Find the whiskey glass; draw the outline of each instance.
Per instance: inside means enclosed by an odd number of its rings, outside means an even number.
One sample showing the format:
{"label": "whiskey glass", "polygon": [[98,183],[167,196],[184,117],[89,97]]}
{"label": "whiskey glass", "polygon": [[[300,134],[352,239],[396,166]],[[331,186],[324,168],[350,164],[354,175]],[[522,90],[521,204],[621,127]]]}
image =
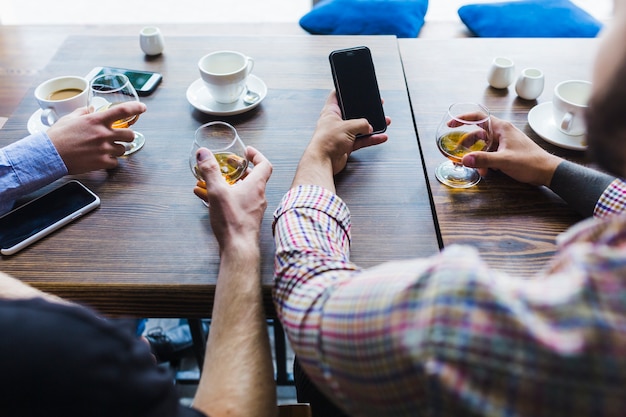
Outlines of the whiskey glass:
{"label": "whiskey glass", "polygon": [[[130,101],[139,101],[138,94],[130,81],[126,75],[121,74],[103,74],[96,77],[90,81],[90,105],[94,112],[103,111],[115,105]],[[131,142],[117,142],[125,146],[126,150],[124,155],[129,155],[141,149],[145,143],[145,139],[144,135],[133,130],[135,139]],[[112,124],[112,128],[128,128],[137,122],[139,115],[134,115],[127,118],[116,121]]]}
{"label": "whiskey glass", "polygon": [[206,188],[206,184],[199,171],[196,154],[198,150],[203,147],[208,149],[212,152],[220,167],[221,173],[227,183],[231,185],[237,182],[246,172],[249,165],[249,162],[246,156],[246,146],[241,139],[236,130],[233,126],[227,123],[219,121],[203,124],[195,131],[194,138],[190,153],[189,160],[190,167],[193,174],[198,180],[197,187]]}
{"label": "whiskey glass", "polygon": [[462,157],[470,152],[481,151],[488,151],[493,141],[492,137],[491,118],[490,112],[484,105],[473,103],[454,103],[448,109],[441,121],[436,131],[436,142],[439,150],[448,160],[438,166],[435,172],[436,178],[442,183],[453,188],[468,188],[477,184],[481,177],[476,169],[467,167],[462,164]]}

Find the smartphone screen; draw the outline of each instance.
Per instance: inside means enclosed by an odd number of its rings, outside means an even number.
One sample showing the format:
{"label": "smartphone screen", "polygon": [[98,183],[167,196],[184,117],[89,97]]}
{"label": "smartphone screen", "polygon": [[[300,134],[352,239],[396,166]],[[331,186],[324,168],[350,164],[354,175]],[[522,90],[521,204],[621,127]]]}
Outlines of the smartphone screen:
{"label": "smartphone screen", "polygon": [[340,108],[344,119],[366,118],[372,126],[374,133],[380,133],[385,131],[387,127],[374,66],[369,48],[362,46],[353,48],[333,51],[329,57],[334,82]]}
{"label": "smartphone screen", "polygon": [[129,69],[113,67],[95,67],[86,77],[89,81],[99,75],[115,73],[122,73],[127,76],[135,89],[140,96],[146,96],[152,93],[158,86],[162,79],[161,74],[155,72]]}
{"label": "smartphone screen", "polygon": [[99,206],[100,200],[97,196],[78,181],[72,180],[29,202],[0,217],[0,252],[5,255],[13,254]]}

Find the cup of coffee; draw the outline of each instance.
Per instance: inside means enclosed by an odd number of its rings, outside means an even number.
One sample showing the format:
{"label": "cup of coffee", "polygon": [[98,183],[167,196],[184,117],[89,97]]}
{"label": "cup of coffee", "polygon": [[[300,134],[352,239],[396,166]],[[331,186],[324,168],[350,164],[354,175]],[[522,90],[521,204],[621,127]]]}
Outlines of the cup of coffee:
{"label": "cup of coffee", "polygon": [[206,55],[201,58],[198,63],[199,72],[204,83],[209,92],[215,101],[221,103],[232,103],[238,100],[245,91],[247,78],[254,66],[254,60],[244,54],[234,51],[217,51]]}
{"label": "cup of coffee", "polygon": [[552,107],[554,120],[556,125],[563,133],[573,136],[583,135],[586,131],[584,116],[591,93],[591,82],[580,80],[568,80],[560,83],[555,87],[553,97]]}
{"label": "cup of coffee", "polygon": [[87,106],[89,102],[89,83],[87,79],[77,76],[62,76],[47,80],[40,84],[35,90],[34,95],[41,109],[41,121],[44,125],[49,126],[53,125],[58,119],[70,113],[78,108]]}

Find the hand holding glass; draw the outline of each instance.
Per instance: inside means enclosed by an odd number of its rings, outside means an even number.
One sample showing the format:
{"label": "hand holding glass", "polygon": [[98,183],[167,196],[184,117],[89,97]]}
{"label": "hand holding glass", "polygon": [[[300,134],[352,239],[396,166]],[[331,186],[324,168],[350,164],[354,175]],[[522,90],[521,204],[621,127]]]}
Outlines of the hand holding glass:
{"label": "hand holding glass", "polygon": [[450,160],[441,164],[436,170],[436,177],[440,182],[453,188],[467,188],[473,186],[479,182],[481,177],[477,170],[462,165],[462,159],[465,154],[476,151],[488,151],[492,143],[491,119],[489,110],[480,104],[468,103],[456,103],[451,105],[437,128],[436,137],[438,149]]}
{"label": "hand holding glass", "polygon": [[[130,101],[140,101],[137,93],[126,75],[122,74],[103,74],[93,79],[90,83],[90,104],[94,112],[103,111],[115,105]],[[135,136],[133,141],[129,143],[123,142],[118,142],[126,147],[126,151],[124,155],[132,154],[142,148],[145,143],[145,138],[143,134],[134,131]],[[112,128],[128,128],[134,124],[138,119],[140,115],[134,115],[125,119],[118,120],[112,124]]]}
{"label": "hand holding glass", "polygon": [[203,147],[208,149],[212,152],[220,167],[221,173],[225,180],[232,185],[244,175],[248,167],[249,163],[246,156],[246,147],[234,127],[227,123],[218,121],[205,124],[199,127],[196,131],[189,159],[190,166],[193,174],[199,180],[198,186],[206,189],[206,184],[199,170],[196,156],[197,150]]}

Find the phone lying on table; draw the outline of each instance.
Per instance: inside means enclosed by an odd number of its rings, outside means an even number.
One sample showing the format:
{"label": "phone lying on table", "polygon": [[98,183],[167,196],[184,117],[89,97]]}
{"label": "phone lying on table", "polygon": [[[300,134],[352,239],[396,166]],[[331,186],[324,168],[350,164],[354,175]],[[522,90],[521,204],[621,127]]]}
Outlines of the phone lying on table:
{"label": "phone lying on table", "polygon": [[4,255],[12,255],[19,251],[80,217],[84,214],[97,208],[100,204],[100,198],[77,180],[72,180],[38,197],[0,217],[0,252]]}
{"label": "phone lying on table", "polygon": [[344,119],[366,118],[373,128],[373,133],[381,133],[385,131],[387,126],[382,104],[374,66],[370,50],[365,45],[352,48],[332,51],[329,56],[330,65],[338,101]]}
{"label": "phone lying on table", "polygon": [[156,72],[103,66],[93,68],[86,76],[87,80],[91,80],[97,76],[105,74],[117,73],[121,73],[127,76],[139,96],[148,96],[154,92],[162,80],[162,75]]}

